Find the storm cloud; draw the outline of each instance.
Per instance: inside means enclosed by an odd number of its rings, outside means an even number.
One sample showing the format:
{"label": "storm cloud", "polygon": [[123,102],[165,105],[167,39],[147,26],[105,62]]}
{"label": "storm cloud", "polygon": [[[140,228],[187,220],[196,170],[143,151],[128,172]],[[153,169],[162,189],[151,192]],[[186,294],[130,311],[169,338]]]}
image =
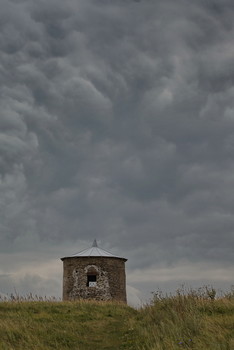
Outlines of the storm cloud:
{"label": "storm cloud", "polygon": [[[234,5],[231,1],[145,0],[138,1],[78,0],[60,1],[2,0],[0,18],[0,248],[1,255],[0,278],[0,291],[8,294],[15,284],[23,294],[29,292],[38,284],[48,286],[38,292],[60,295],[61,265],[58,258],[90,246],[95,236],[102,246],[127,257],[129,283],[143,291],[158,287],[163,280],[174,286],[181,281],[216,283],[222,285],[224,276],[227,285],[233,282],[234,207]],[[201,273],[202,269],[207,269],[207,274]],[[39,268],[33,268],[34,261]]]}

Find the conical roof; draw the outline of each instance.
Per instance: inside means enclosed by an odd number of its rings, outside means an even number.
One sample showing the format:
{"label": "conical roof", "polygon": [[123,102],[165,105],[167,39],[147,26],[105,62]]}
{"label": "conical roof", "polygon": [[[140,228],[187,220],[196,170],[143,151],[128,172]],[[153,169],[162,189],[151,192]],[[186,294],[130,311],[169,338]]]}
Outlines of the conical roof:
{"label": "conical roof", "polygon": [[81,251],[70,256],[67,256],[63,258],[62,257],[62,261],[64,258],[81,257],[103,257],[118,258],[123,259],[127,261],[128,260],[124,258],[113,254],[110,252],[99,247],[98,247],[96,239],[95,239],[92,245],[93,246],[89,248]]}

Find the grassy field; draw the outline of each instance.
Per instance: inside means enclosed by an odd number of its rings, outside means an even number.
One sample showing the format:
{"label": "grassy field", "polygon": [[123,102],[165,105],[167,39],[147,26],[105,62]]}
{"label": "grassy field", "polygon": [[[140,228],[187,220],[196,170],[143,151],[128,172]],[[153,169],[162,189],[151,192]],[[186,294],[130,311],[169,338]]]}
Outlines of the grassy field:
{"label": "grassy field", "polygon": [[145,350],[193,349],[200,350],[234,350],[234,295],[231,293],[222,298],[216,299],[212,292],[201,293],[191,291],[187,293],[179,291],[175,296],[164,296],[159,293],[154,294],[152,302],[138,310],[124,305],[112,303],[80,302],[25,301],[17,298],[14,300],[0,303],[0,350],[64,350],[68,349],[81,350],[101,349],[112,350],[122,349]]}

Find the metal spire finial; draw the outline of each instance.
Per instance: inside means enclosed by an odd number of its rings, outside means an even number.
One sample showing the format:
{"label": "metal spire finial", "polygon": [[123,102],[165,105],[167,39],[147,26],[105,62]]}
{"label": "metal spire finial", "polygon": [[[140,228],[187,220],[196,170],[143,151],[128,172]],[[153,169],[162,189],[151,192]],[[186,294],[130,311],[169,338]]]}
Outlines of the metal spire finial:
{"label": "metal spire finial", "polygon": [[93,247],[98,247],[96,239],[94,239],[92,246]]}

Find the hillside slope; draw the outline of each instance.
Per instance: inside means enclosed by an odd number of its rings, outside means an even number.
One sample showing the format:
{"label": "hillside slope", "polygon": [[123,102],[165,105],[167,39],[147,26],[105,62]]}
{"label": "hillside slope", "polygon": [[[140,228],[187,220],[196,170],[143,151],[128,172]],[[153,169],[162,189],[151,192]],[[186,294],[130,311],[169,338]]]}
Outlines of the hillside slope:
{"label": "hillside slope", "polygon": [[224,298],[217,300],[200,298],[193,296],[178,295],[174,297],[155,297],[151,304],[139,310],[124,305],[109,303],[81,302],[48,302],[44,301],[26,302],[17,301],[0,303],[0,350],[64,350],[68,349],[81,350],[115,350],[120,349],[168,350],[172,349],[223,350],[234,350],[234,298]]}

